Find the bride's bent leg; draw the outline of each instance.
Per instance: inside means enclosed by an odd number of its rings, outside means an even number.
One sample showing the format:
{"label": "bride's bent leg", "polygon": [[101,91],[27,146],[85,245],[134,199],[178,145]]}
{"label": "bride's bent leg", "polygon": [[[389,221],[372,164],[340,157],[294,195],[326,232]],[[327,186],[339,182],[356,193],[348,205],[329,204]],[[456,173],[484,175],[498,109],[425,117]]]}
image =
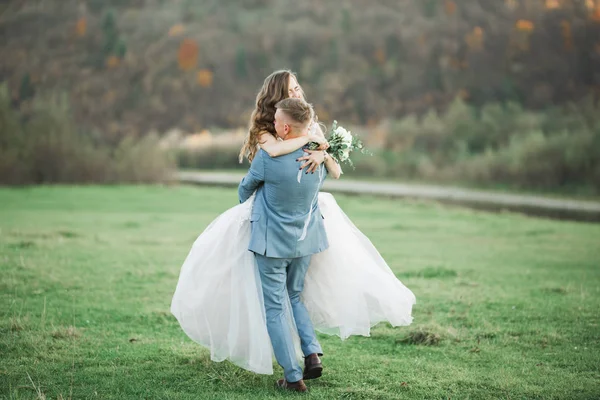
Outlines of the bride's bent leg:
{"label": "bride's bent leg", "polygon": [[304,287],[305,278],[311,258],[311,256],[302,257],[293,259],[288,269],[287,280],[287,288],[295,322],[298,330],[298,334],[301,340],[301,345],[302,351],[305,357],[311,354],[316,353],[322,356],[322,349],[317,339],[313,325],[307,310],[305,306],[300,299],[300,296]]}
{"label": "bride's bent leg", "polygon": [[265,307],[267,328],[271,341],[276,359],[284,370],[285,379],[289,382],[296,382],[302,379],[303,373],[301,368],[296,358],[292,334],[289,326],[291,318],[286,296],[286,268],[290,259],[284,259],[270,258],[257,254],[255,255],[261,279]]}

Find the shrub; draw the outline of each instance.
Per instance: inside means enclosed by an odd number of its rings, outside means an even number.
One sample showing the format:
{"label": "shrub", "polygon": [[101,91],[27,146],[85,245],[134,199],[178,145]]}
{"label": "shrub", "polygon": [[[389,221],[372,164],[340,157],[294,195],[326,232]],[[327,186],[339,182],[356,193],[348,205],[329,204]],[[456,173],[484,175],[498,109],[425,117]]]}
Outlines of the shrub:
{"label": "shrub", "polygon": [[230,146],[210,146],[194,149],[179,149],[177,153],[177,158],[178,164],[181,168],[196,169],[246,169],[250,166],[246,160],[241,165],[238,161],[239,152],[242,145],[237,143]]}
{"label": "shrub", "polygon": [[65,95],[58,95],[34,99],[31,115],[15,112],[10,103],[6,86],[0,86],[0,183],[7,184],[141,182],[154,182],[163,181],[169,178],[174,168],[174,162],[167,152],[161,149],[156,136],[148,136],[139,140],[127,137],[121,140],[115,148],[78,130],[73,121],[68,101]]}
{"label": "shrub", "polygon": [[149,134],[139,139],[135,139],[132,137],[125,137],[118,145],[113,154],[113,164],[110,180],[117,182],[126,182],[141,183],[162,182],[170,180],[175,166],[175,161],[173,155],[160,147],[160,140],[157,134]]}
{"label": "shrub", "polygon": [[24,157],[24,137],[18,114],[12,108],[8,88],[4,85],[0,85],[0,182],[15,183],[22,181],[27,173],[25,167],[18,161]]}
{"label": "shrub", "polygon": [[491,151],[467,161],[457,167],[457,176],[464,176],[469,180],[480,183],[491,182],[498,182],[507,183],[520,188],[535,188],[539,189],[587,187],[600,192],[600,135],[594,135],[588,132],[577,132],[546,135],[540,131],[535,131],[523,136],[515,137],[507,147],[495,152]]}
{"label": "shrub", "polygon": [[[399,120],[387,121],[375,129],[372,138],[362,134],[374,155],[352,154],[356,169],[344,167],[344,176],[386,177],[444,182],[476,183],[483,186],[497,185],[548,190],[570,191],[584,189],[588,192],[600,192],[600,112],[591,100],[561,109],[549,109],[542,112],[529,111],[514,103],[491,103],[478,110],[457,98],[445,111],[439,112],[432,110],[423,116],[409,115]],[[196,149],[183,149],[178,152],[178,166],[185,168],[215,169],[248,168],[248,163],[237,164],[237,154],[241,145],[237,143]],[[374,142],[379,143],[379,148],[371,147]]]}
{"label": "shrub", "polygon": [[437,181],[473,182],[486,185],[499,184],[522,188],[553,189],[568,190],[584,188],[593,192],[600,192],[600,111],[591,99],[559,109],[549,109],[542,112],[527,111],[515,103],[490,103],[478,110],[457,98],[442,114],[432,111],[419,118],[414,114],[390,123],[383,149],[376,150],[373,158],[360,158],[357,167],[351,174],[361,175],[368,171],[385,171],[386,176]]}

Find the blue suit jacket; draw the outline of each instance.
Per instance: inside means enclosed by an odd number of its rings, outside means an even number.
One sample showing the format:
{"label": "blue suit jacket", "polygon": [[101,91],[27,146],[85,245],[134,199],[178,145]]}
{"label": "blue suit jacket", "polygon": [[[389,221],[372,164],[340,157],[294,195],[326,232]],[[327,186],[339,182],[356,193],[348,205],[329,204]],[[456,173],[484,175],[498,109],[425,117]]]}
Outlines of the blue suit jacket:
{"label": "blue suit jacket", "polygon": [[322,185],[319,176],[323,182],[327,172],[322,164],[314,174],[305,174],[304,170],[298,183],[298,176],[300,163],[295,160],[304,155],[302,149],[286,155],[272,158],[261,148],[255,157],[247,174],[240,183],[238,190],[240,202],[244,202],[257,190],[251,216],[251,237],[249,250],[259,254],[274,258],[297,258],[321,252],[329,246],[323,222],[323,218],[318,205],[318,193]]}

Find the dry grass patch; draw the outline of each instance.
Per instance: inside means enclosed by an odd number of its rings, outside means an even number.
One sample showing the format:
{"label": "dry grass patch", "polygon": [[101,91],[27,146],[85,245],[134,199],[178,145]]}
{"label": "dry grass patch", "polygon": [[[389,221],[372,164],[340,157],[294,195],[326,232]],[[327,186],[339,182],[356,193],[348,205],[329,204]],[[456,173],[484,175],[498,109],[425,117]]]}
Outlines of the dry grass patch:
{"label": "dry grass patch", "polygon": [[406,337],[396,340],[397,343],[411,344],[416,345],[435,346],[440,344],[443,339],[441,335],[425,328],[421,328],[421,329],[410,331]]}
{"label": "dry grass patch", "polygon": [[76,339],[82,336],[81,332],[78,328],[71,326],[67,326],[69,327],[63,327],[55,328],[51,334],[51,336],[55,339]]}

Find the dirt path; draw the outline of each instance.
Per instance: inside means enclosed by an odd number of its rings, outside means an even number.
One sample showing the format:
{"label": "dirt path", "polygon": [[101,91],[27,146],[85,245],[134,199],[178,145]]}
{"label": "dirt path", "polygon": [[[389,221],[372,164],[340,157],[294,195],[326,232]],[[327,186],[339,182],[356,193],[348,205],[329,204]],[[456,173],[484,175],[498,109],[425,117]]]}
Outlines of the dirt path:
{"label": "dirt path", "polygon": [[[323,190],[328,192],[361,195],[361,194],[390,197],[424,199],[437,201],[444,203],[462,205],[485,210],[496,211],[505,210],[519,212],[530,215],[543,216],[558,219],[564,219],[595,222],[600,222],[600,202],[549,198],[541,196],[497,193],[484,191],[441,186],[357,181],[343,179],[339,180],[326,180]],[[182,183],[236,187],[244,175],[243,173],[196,172],[179,171],[177,178]]]}

